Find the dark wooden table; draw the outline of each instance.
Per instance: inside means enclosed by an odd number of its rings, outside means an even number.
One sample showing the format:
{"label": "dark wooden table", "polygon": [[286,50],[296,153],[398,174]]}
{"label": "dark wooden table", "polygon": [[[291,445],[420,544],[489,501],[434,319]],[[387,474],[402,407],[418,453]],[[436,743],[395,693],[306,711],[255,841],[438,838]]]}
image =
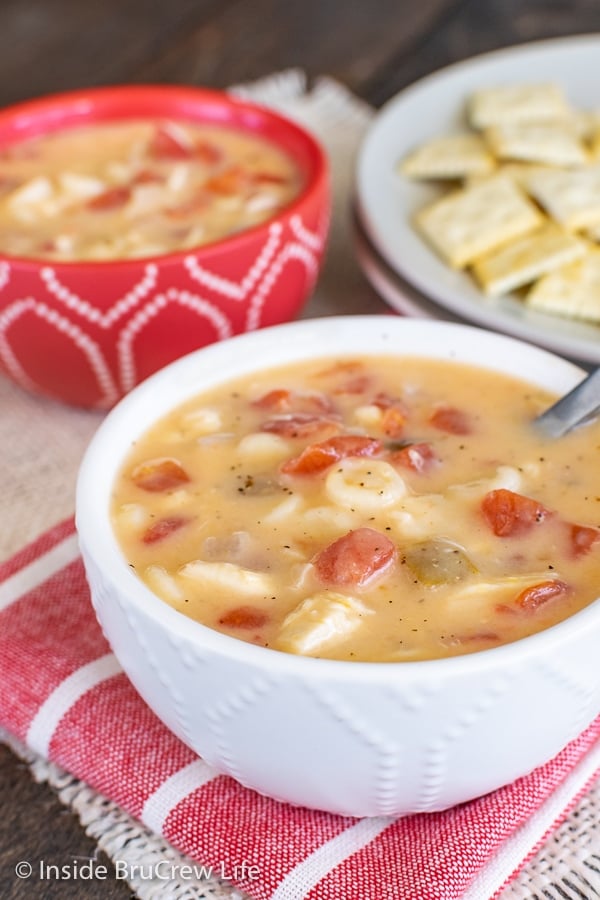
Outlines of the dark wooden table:
{"label": "dark wooden table", "polygon": [[[301,67],[309,77],[329,74],[376,107],[412,81],[444,65],[488,50],[537,39],[600,31],[600,4],[595,0],[337,0],[115,0],[2,0],[0,7],[0,106],[44,93],[78,87],[121,82],[193,83],[216,87],[252,80],[284,68]],[[58,864],[95,855],[95,842],[85,836],[76,818],[62,807],[49,788],[34,783],[27,767],[0,745],[0,896],[7,899],[123,898],[130,895],[126,885],[113,879],[87,883],[19,881],[14,874],[15,863],[24,859]]]}

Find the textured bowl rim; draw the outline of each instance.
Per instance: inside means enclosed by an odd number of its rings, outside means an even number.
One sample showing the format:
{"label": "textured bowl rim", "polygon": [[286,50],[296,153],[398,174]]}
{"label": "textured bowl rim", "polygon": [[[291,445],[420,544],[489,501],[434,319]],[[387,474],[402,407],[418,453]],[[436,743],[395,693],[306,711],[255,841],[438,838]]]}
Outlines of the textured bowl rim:
{"label": "textured bowl rim", "polygon": [[[548,386],[549,373],[563,391],[573,386],[585,373],[574,364],[548,351],[511,337],[466,324],[378,315],[312,318],[273,326],[204,347],[173,362],[138,385],[109,412],[91,440],[79,469],[76,496],[76,524],[82,552],[110,579],[136,608],[169,631],[200,648],[275,673],[289,673],[317,682],[321,674],[351,682],[412,683],[416,680],[474,674],[493,668],[503,669],[558,650],[600,623],[600,597],[566,619],[542,631],[498,647],[440,659],[391,662],[348,661],[299,656],[245,642],[212,629],[182,614],[157,597],[131,570],[117,542],[109,520],[110,485],[126,450],[115,449],[115,438],[123,444],[123,433],[135,438],[168,410],[210,386],[224,383],[243,374],[280,365],[279,360],[248,364],[249,355],[264,360],[275,347],[280,355],[293,344],[294,354],[289,361],[332,356],[331,351],[311,352],[317,334],[323,346],[334,346],[354,329],[359,340],[379,334],[384,344],[405,330],[412,343],[436,334],[440,342],[447,340],[449,351],[432,353],[431,358],[443,358],[485,367],[485,363],[463,360],[452,351],[453,341],[472,342],[478,356],[484,359],[492,348],[514,361],[528,359],[539,378],[525,377],[531,383]],[[395,355],[392,345],[378,351],[371,345],[363,350],[366,356],[377,352]],[[225,361],[235,368],[224,377],[214,374]],[[131,421],[141,413],[146,423],[144,428],[132,428]],[[426,355],[403,350],[398,356]],[[344,347],[340,355],[361,352]],[[203,386],[195,382],[203,376],[209,380]],[[491,365],[492,369],[508,372],[507,367]],[[305,342],[298,356],[298,342]]]}
{"label": "textured bowl rim", "polygon": [[[79,260],[65,261],[34,257],[22,257],[0,252],[0,259],[19,265],[23,269],[50,266],[60,273],[83,267],[99,273],[135,265],[179,263],[191,254],[234,252],[248,241],[267,236],[273,223],[293,216],[322,193],[329,194],[329,164],[325,150],[316,137],[293,120],[273,109],[216,89],[184,84],[147,84],[100,86],[53,93],[23,101],[0,109],[0,144],[3,132],[9,131],[15,136],[14,143],[21,139],[61,130],[66,114],[69,118],[68,127],[118,118],[117,113],[132,105],[165,107],[162,112],[131,113],[121,118],[168,116],[170,109],[181,103],[191,110],[194,105],[229,114],[208,120],[226,126],[241,127],[242,121],[254,122],[254,127],[240,128],[262,136],[267,127],[274,127],[302,149],[302,159],[306,161],[306,182],[299,194],[273,217],[233,235],[208,243],[165,254],[110,260]],[[292,152],[286,144],[268,135],[268,140],[298,163],[300,154]],[[195,118],[190,115],[184,118],[201,123],[207,122],[207,116]],[[31,127],[36,122],[45,123],[45,127]]]}

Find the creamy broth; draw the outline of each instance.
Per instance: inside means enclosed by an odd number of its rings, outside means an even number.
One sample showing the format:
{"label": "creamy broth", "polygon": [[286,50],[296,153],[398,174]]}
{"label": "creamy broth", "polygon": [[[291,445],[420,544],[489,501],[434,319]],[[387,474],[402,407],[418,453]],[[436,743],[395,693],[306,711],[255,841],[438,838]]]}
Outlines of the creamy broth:
{"label": "creamy broth", "polygon": [[464,654],[520,639],[560,621],[598,597],[600,584],[600,424],[592,423],[555,442],[540,441],[528,422],[553,400],[542,390],[490,371],[452,363],[411,358],[352,358],[313,361],[258,374],[218,387],[174,410],[135,442],[113,489],[112,512],[115,531],[128,562],[155,593],[176,609],[210,627],[248,641],[292,653],[347,660],[406,661]]}
{"label": "creamy broth", "polygon": [[291,202],[301,191],[302,178],[293,160],[262,137],[222,126],[170,121],[141,120],[81,126],[55,132],[5,147],[0,153],[0,251],[11,255],[59,260],[106,260],[157,255],[210,243],[266,221]]}

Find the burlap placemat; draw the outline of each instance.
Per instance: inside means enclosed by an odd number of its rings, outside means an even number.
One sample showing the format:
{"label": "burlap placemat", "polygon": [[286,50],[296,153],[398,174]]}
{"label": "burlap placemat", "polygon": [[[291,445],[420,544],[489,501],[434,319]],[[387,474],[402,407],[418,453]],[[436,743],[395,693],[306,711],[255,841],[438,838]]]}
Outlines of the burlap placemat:
{"label": "burlap placemat", "polygon": [[[101,420],[101,414],[69,408],[26,393],[0,376],[0,438],[6,475],[0,495],[0,560],[7,557],[73,511],[76,472],[86,445]],[[319,79],[309,90],[302,72],[289,71],[234,91],[278,108],[313,130],[326,146],[333,166],[334,211],[328,255],[316,292],[304,311],[305,316],[389,311],[366,284],[351,253],[352,242],[350,209],[355,154],[373,111],[331,79]],[[589,900],[600,895],[600,786],[588,791],[561,827],[550,835],[513,883],[501,893],[501,900],[532,900],[541,896],[550,900]],[[78,814],[83,826],[109,856],[133,864],[154,864],[163,858],[182,866],[186,861],[169,845],[89,787],[0,733],[0,739],[10,744],[15,752],[29,762],[34,779],[51,784],[63,803]],[[130,886],[140,898],[242,898],[242,894],[214,878],[174,885],[131,879]],[[499,864],[510,870],[510,848]]]}

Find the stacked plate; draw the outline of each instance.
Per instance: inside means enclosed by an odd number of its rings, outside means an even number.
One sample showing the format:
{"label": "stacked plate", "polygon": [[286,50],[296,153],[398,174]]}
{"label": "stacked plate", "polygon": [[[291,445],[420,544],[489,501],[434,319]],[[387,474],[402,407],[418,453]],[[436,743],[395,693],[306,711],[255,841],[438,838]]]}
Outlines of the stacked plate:
{"label": "stacked plate", "polygon": [[469,94],[480,87],[525,83],[554,82],[562,87],[572,105],[582,109],[600,109],[596,86],[600,77],[600,36],[593,35],[535,43],[493,52],[443,69],[410,86],[388,102],[376,116],[363,143],[358,161],[356,191],[356,236],[358,260],[369,282],[391,306],[406,314],[462,319],[527,340],[589,365],[600,365],[600,326],[528,310],[515,293],[493,298],[484,295],[467,273],[449,268],[423,240],[412,224],[414,213],[440,194],[438,187],[404,178],[398,173],[398,161],[417,145],[432,138],[464,128],[464,103]]}

